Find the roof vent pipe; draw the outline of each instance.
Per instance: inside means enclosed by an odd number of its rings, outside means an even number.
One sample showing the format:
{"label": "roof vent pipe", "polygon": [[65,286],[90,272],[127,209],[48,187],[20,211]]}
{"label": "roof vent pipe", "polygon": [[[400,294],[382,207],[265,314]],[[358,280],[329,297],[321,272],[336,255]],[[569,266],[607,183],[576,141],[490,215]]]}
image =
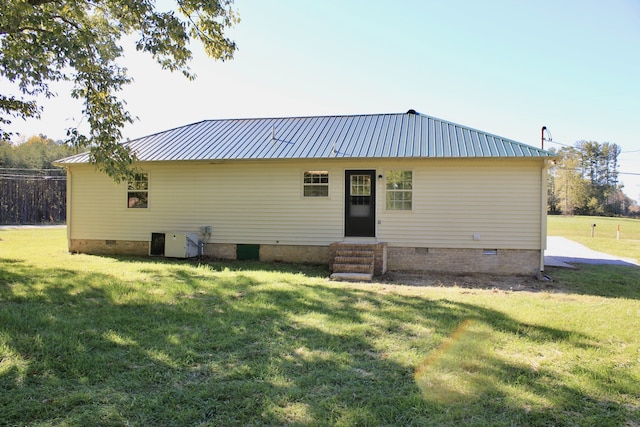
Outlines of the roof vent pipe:
{"label": "roof vent pipe", "polygon": [[[544,149],[544,143],[545,141],[552,142],[552,139],[550,131],[548,130],[546,126],[543,126],[541,130],[541,149],[545,150]],[[548,138],[545,138],[545,133],[547,134]]]}

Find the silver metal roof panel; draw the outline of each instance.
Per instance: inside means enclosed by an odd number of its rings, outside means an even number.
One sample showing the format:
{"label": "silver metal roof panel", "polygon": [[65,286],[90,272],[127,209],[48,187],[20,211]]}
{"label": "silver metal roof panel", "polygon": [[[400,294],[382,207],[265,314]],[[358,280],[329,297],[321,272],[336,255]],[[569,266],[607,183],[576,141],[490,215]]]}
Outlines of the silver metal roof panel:
{"label": "silver metal roof panel", "polygon": [[[478,158],[553,157],[549,152],[508,139],[422,114],[409,112],[398,114],[385,114],[274,118],[206,120],[136,139],[125,143],[134,151],[140,161],[219,160],[240,159],[307,159],[336,158]],[[58,164],[87,163],[89,158],[87,152],[60,160]]]}

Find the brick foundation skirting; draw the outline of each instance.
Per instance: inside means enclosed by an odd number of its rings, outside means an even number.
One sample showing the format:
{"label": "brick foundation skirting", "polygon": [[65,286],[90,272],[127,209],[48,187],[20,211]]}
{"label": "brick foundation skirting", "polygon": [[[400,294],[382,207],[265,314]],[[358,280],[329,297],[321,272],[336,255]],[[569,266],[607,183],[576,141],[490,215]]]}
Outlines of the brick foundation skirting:
{"label": "brick foundation skirting", "polygon": [[236,257],[237,245],[235,244],[226,244],[214,243],[210,243],[206,245],[204,250],[205,256],[211,257],[215,259],[228,260],[236,260],[237,256]]}
{"label": "brick foundation skirting", "polygon": [[[376,254],[375,267],[376,275],[383,274],[386,270],[395,271],[425,271],[459,273],[524,274],[537,274],[539,267],[539,251],[532,250],[499,249],[493,254],[487,254],[483,249],[459,249],[395,247],[380,243]],[[331,252],[336,246],[268,245],[260,245],[259,256],[261,261],[272,261],[319,264],[328,264],[331,259]],[[149,254],[149,242],[142,241],[71,239],[68,250],[73,253],[83,253],[101,255],[130,255],[145,256]],[[208,243],[205,248],[205,255],[214,259],[233,260],[237,258],[237,244]]]}
{"label": "brick foundation skirting", "polygon": [[80,253],[100,255],[133,255],[142,256],[149,255],[149,242],[141,241],[103,240],[83,239],[71,239],[69,243],[69,252],[74,253]]}
{"label": "brick foundation skirting", "polygon": [[[273,261],[302,263],[329,264],[329,246],[260,245],[259,257],[261,261]],[[89,239],[71,239],[68,250],[73,253],[82,253],[100,255],[133,255],[144,256],[149,255],[149,242],[142,241],[105,240]],[[215,259],[232,260],[237,260],[237,244],[208,243],[205,248],[204,255]]]}
{"label": "brick foundation skirting", "polygon": [[329,264],[329,246],[305,246],[283,245],[260,245],[260,260],[265,261],[276,261],[302,263],[321,264]]}
{"label": "brick foundation skirting", "polygon": [[540,252],[535,250],[498,249],[494,254],[486,254],[483,249],[456,249],[388,247],[388,270],[404,271],[425,271],[459,273],[486,273],[507,275],[508,274],[538,274],[540,256]]}
{"label": "brick foundation skirting", "polygon": [[[286,245],[271,245],[261,244],[259,247],[259,260],[269,262],[284,262],[301,263],[324,264],[329,263],[329,248],[325,246],[308,246]],[[232,260],[237,260],[237,244],[231,244],[211,243],[206,245],[205,250],[205,256],[209,256],[215,259]]]}

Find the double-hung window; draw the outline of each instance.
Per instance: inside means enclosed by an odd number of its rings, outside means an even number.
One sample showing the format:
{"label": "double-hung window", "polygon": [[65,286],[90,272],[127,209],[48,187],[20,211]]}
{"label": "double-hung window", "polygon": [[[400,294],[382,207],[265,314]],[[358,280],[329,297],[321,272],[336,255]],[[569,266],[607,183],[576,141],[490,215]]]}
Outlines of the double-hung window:
{"label": "double-hung window", "polygon": [[132,178],[128,181],[127,202],[127,208],[148,208],[148,186],[149,182],[147,173],[135,173]]}
{"label": "double-hung window", "polygon": [[386,174],[386,210],[412,210],[412,171],[388,171]]}
{"label": "double-hung window", "polygon": [[328,197],[329,193],[329,176],[328,171],[305,171],[303,177],[303,193],[304,197]]}

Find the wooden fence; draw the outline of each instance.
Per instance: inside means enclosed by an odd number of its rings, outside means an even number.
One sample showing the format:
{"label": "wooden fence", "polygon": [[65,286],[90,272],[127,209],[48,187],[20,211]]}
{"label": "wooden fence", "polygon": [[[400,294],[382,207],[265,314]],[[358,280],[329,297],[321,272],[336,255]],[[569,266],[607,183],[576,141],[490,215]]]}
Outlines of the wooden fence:
{"label": "wooden fence", "polygon": [[36,170],[30,169],[0,169],[0,225],[33,224],[63,224],[66,220],[66,175],[63,170],[55,169]]}

